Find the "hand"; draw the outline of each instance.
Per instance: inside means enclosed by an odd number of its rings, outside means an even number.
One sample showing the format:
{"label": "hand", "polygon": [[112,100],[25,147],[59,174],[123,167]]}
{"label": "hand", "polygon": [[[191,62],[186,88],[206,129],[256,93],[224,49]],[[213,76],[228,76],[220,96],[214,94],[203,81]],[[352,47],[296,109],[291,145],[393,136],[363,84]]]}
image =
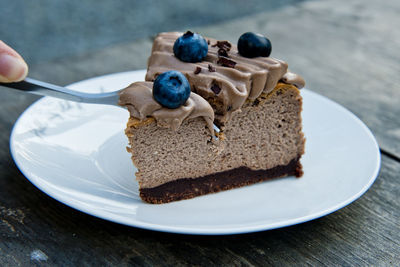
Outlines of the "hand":
{"label": "hand", "polygon": [[28,70],[28,66],[20,55],[6,44],[0,40],[0,82],[15,82],[23,80],[27,76]]}

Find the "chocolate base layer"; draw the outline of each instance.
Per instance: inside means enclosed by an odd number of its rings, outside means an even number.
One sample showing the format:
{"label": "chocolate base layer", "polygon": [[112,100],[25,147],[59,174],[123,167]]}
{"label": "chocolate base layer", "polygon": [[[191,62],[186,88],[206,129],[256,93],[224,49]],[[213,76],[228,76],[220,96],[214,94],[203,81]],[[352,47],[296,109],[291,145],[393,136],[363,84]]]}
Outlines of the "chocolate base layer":
{"label": "chocolate base layer", "polygon": [[298,158],[297,157],[284,166],[279,166],[265,170],[252,170],[246,167],[241,167],[234,169],[197,178],[186,178],[173,181],[151,188],[140,188],[140,196],[143,201],[154,204],[160,204],[180,200],[193,198],[197,196],[232,189],[280,177],[292,175],[299,177],[303,176],[302,166]]}

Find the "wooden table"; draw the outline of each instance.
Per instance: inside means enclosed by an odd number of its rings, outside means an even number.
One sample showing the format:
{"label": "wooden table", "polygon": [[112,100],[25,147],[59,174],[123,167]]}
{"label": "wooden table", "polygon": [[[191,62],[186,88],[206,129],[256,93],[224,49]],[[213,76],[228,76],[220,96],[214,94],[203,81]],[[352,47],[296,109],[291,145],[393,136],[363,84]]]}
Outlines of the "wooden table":
{"label": "wooden table", "polygon": [[[0,164],[0,266],[13,266],[34,264],[71,266],[84,265],[222,265],[273,265],[400,266],[400,44],[400,2],[393,0],[379,1],[339,0],[335,1],[311,1],[227,23],[194,29],[205,35],[233,41],[244,31],[267,32],[273,44],[273,56],[287,61],[292,71],[302,74],[306,78],[308,88],[340,103],[352,111],[370,127],[379,142],[382,154],[382,165],[379,177],[366,194],[350,205],[328,216],[302,224],[275,230],[233,236],[193,236],[162,233],[138,229],[120,225],[90,216],[63,205],[35,188],[17,169],[9,153],[9,136],[13,125],[20,113],[37,98],[1,88],[0,95],[2,102],[0,109],[0,145],[2,156]],[[30,76],[59,84],[66,84],[86,78],[113,72],[145,68],[151,45],[150,38],[75,57],[31,66]]]}

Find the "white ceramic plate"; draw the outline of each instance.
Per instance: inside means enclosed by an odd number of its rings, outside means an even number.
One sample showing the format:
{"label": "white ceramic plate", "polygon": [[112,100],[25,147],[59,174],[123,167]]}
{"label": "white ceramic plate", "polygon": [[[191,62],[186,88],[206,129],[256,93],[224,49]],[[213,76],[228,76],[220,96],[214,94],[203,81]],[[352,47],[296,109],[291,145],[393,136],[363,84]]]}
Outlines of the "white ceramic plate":
{"label": "white ceramic plate", "polygon": [[[304,167],[304,176],[300,179],[289,177],[219,193],[167,204],[153,205],[142,202],[138,195],[138,187],[134,175],[135,170],[125,149],[127,141],[123,131],[129,115],[127,111],[118,107],[72,103],[47,97],[40,99],[25,111],[16,123],[11,136],[11,152],[17,165],[25,176],[42,191],[63,203],[83,212],[111,221],[131,226],[160,231],[190,234],[223,234],[244,233],[277,228],[304,222],[326,215],[347,205],[358,198],[371,186],[378,174],[380,165],[380,155],[377,143],[368,128],[355,116],[344,108],[328,99],[310,91],[303,89],[304,106],[303,119],[306,138],[306,153],[301,160]],[[89,92],[110,91],[122,88],[134,81],[142,80],[146,71],[133,71],[94,78],[73,84],[69,88]]]}

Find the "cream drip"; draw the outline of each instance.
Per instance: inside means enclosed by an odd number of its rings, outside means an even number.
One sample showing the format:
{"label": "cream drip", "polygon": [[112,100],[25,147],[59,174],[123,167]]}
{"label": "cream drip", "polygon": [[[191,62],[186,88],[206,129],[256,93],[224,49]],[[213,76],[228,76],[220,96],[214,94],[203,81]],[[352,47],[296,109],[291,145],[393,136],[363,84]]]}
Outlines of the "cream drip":
{"label": "cream drip", "polygon": [[119,105],[127,107],[132,117],[142,120],[152,116],[156,120],[158,125],[162,127],[172,128],[173,130],[177,130],[185,119],[189,119],[199,117],[203,117],[212,135],[214,135],[213,125],[214,117],[214,111],[208,102],[200,96],[195,93],[191,92],[190,96],[186,103],[180,107],[175,109],[170,109],[163,107],[153,99],[152,90],[153,82],[137,82],[132,84],[120,92]]}
{"label": "cream drip", "polygon": [[289,72],[286,72],[281,79],[282,82],[295,85],[298,88],[302,88],[305,86],[305,82],[303,78],[300,75]]}
{"label": "cream drip", "polygon": [[[247,99],[254,100],[262,93],[270,93],[279,81],[295,85],[299,89],[305,86],[304,79],[297,75],[287,71],[288,66],[286,62],[269,57],[245,58],[239,54],[234,44],[228,52],[228,58],[236,63],[234,68],[222,66],[218,64],[218,53],[219,47],[213,46],[218,41],[214,39],[206,38],[210,43],[208,53],[206,57],[202,62],[194,63],[189,63],[183,62],[174,56],[173,51],[173,45],[175,41],[182,33],[177,32],[159,33],[154,41],[151,55],[148,62],[148,68],[146,76],[146,81],[152,81],[160,74],[169,70],[177,70],[182,72],[188,79],[192,89],[204,98],[213,102],[213,106],[216,111],[216,117],[221,123],[225,123],[230,117],[232,113],[239,110]],[[210,90],[215,84],[221,89],[218,94]],[[197,67],[201,68],[201,73],[194,74]],[[207,65],[211,65],[215,72],[210,72]]]}

